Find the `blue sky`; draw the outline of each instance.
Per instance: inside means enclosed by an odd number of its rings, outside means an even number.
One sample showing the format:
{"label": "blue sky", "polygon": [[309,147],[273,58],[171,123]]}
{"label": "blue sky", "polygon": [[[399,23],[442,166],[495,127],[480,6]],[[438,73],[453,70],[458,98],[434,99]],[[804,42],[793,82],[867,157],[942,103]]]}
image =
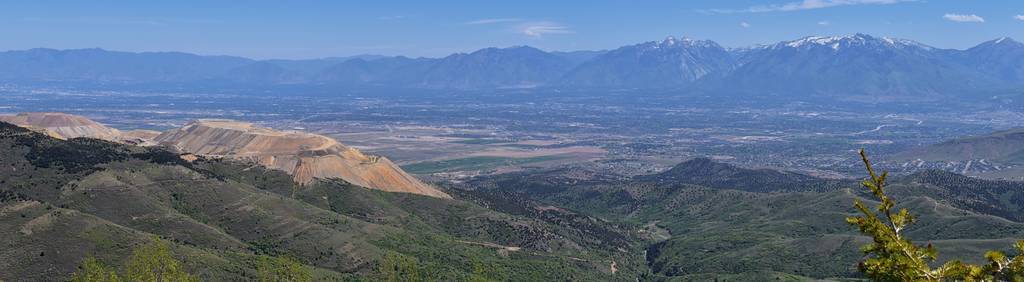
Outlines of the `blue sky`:
{"label": "blue sky", "polygon": [[309,58],[370,53],[375,54],[435,57],[493,46],[528,45],[548,50],[609,49],[645,41],[660,40],[669,35],[714,40],[729,48],[793,39],[810,35],[836,35],[857,33],[908,38],[942,48],[967,48],[983,41],[1005,36],[1024,39],[1024,0],[879,0],[649,1],[485,1],[218,1],[42,1],[0,1],[0,51],[41,47],[65,49],[97,47],[125,51],[180,51],[204,54],[236,55],[257,58]]}

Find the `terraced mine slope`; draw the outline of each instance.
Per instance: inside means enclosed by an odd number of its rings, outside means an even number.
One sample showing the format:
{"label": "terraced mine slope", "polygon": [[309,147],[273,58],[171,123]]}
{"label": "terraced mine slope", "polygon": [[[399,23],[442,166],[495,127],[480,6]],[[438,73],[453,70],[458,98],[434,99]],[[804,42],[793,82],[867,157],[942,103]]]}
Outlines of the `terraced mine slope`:
{"label": "terraced mine slope", "polygon": [[383,191],[412,193],[441,198],[451,198],[446,194],[406,173],[387,158],[364,154],[354,148],[345,146],[333,139],[324,136],[294,131],[278,131],[253,125],[249,123],[226,120],[197,120],[178,129],[165,132],[153,139],[159,144],[173,147],[184,152],[207,156],[220,157],[251,161],[270,168],[282,170],[294,176],[295,181],[304,184],[312,183],[316,179],[339,178],[353,184]]}
{"label": "terraced mine slope", "polygon": [[144,144],[149,140],[158,135],[160,132],[148,130],[139,130],[123,131],[103,125],[85,117],[63,113],[49,112],[31,112],[12,115],[0,115],[0,121],[6,122],[37,131],[59,139],[67,139],[83,137],[100,139],[122,143],[139,144]]}
{"label": "terraced mine slope", "polygon": [[301,184],[309,184],[318,179],[339,178],[353,184],[382,191],[411,193],[441,198],[451,198],[447,194],[413,177],[386,158],[364,154],[354,148],[345,146],[333,139],[325,136],[294,131],[277,131],[248,123],[226,120],[198,120],[178,129],[171,130],[164,133],[144,130],[123,131],[100,124],[85,117],[62,113],[20,113],[16,115],[0,116],[0,120],[37,131],[58,139],[67,139],[85,137],[130,144],[145,145],[161,144],[173,147],[188,153],[250,161],[274,169],[282,170],[293,176],[295,181]]}
{"label": "terraced mine slope", "polygon": [[79,137],[87,137],[108,140],[115,140],[120,138],[122,133],[118,130],[103,125],[84,117],[61,113],[46,113],[36,112],[34,113],[20,113],[16,115],[6,116],[0,116],[0,121],[11,123],[24,127],[44,132],[50,136],[62,139],[67,139]]}

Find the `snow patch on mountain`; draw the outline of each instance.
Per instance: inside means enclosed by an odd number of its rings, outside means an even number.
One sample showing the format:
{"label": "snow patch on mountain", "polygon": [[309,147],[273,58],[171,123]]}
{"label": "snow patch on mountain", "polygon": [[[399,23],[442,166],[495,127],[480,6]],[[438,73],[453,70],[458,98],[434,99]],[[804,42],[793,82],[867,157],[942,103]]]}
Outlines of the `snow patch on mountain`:
{"label": "snow patch on mountain", "polygon": [[773,45],[767,48],[797,48],[799,49],[812,48],[823,46],[836,50],[854,47],[871,47],[910,48],[914,48],[926,50],[931,50],[935,48],[915,41],[905,39],[885,37],[875,37],[864,34],[853,34],[855,35],[837,36],[811,36],[791,41],[786,41]]}

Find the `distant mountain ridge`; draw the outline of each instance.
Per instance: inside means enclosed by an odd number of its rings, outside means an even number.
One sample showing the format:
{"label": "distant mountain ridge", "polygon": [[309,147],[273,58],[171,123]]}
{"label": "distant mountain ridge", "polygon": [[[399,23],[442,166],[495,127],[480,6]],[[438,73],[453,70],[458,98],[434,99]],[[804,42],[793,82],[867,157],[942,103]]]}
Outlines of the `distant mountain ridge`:
{"label": "distant mountain ridge", "polygon": [[933,144],[918,146],[895,153],[879,163],[889,169],[908,173],[935,169],[989,179],[1018,180],[1024,179],[1024,129],[1019,127],[975,136],[970,136],[953,139]]}
{"label": "distant mountain ridge", "polygon": [[619,48],[603,54],[583,63],[566,74],[560,81],[562,85],[573,86],[614,87],[659,87],[686,86],[709,75],[719,74],[728,71],[735,62],[733,55],[715,42],[707,40],[695,40],[687,38],[677,39],[670,37],[660,42],[648,42]]}
{"label": "distant mountain ridge", "polygon": [[857,34],[849,36],[809,37],[757,48],[746,52],[739,65],[720,80],[705,81],[705,87],[713,89],[729,89],[736,92],[757,93],[813,93],[827,95],[935,96],[1000,86],[1001,82],[991,76],[959,63],[951,53],[960,53],[955,51],[937,49],[914,41]]}
{"label": "distant mountain ridge", "polygon": [[174,52],[131,53],[93,49],[62,50],[40,49],[0,52],[0,82],[26,83],[41,82],[138,83],[202,83],[256,85],[324,85],[342,87],[378,87],[448,89],[553,88],[650,89],[679,89],[721,93],[833,96],[883,96],[931,98],[954,95],[968,95],[1024,88],[1024,44],[1005,37],[985,42],[965,50],[935,48],[912,40],[854,34],[845,36],[815,36],[744,48],[726,48],[713,41],[673,37],[602,51],[549,52],[526,46],[481,49],[473,52],[453,54],[442,58],[415,58],[371,55],[307,60],[257,60],[227,56],[204,56]]}
{"label": "distant mountain ridge", "polygon": [[144,52],[140,53],[111,51],[96,48],[87,49],[60,50],[41,48],[27,50],[0,52],[0,80],[9,81],[103,81],[140,82],[194,81],[210,79],[229,70],[251,63],[250,59],[228,56],[206,56],[177,52]]}
{"label": "distant mountain ridge", "polygon": [[945,161],[958,161],[983,160],[1020,164],[1024,164],[1024,128],[1014,128],[984,135],[961,138],[947,141],[936,144],[915,148],[895,155],[892,159],[898,160]]}

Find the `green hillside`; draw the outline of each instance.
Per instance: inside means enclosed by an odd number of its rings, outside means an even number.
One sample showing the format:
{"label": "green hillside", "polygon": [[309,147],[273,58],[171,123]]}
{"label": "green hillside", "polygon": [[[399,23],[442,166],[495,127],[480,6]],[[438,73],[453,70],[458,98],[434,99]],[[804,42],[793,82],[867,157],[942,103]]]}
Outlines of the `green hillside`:
{"label": "green hillside", "polygon": [[[616,181],[590,172],[566,169],[510,174],[478,179],[459,188],[500,191],[507,198],[527,197],[622,224],[632,225],[650,244],[646,251],[649,266],[656,277],[686,280],[719,278],[746,280],[755,275],[765,278],[777,273],[789,274],[788,278],[860,278],[856,265],[862,257],[859,248],[870,241],[843,220],[857,212],[852,205],[855,198],[869,199],[857,182],[824,180],[801,175],[741,168],[705,160],[684,163],[664,173]],[[961,259],[979,263],[987,249],[1008,249],[1017,238],[1024,238],[1024,223],[1020,222],[1024,191],[1017,182],[980,180],[942,172],[929,172],[899,179],[890,190],[900,203],[918,216],[919,223],[905,233],[916,241],[931,242],[940,249],[939,260]],[[721,178],[710,183],[706,175],[714,175]],[[727,183],[739,188],[728,188],[721,183]]]}
{"label": "green hillside", "polygon": [[[173,255],[184,262],[187,270],[205,280],[253,280],[260,257],[291,257],[314,269],[315,280],[376,279],[383,261],[398,258],[423,277],[446,281],[482,278],[493,280],[616,280],[646,272],[643,260],[631,250],[642,248],[616,226],[571,213],[529,217],[497,212],[466,200],[444,200],[421,196],[373,191],[338,181],[325,181],[309,186],[295,186],[288,175],[241,163],[202,159],[192,162],[182,161],[177,155],[161,149],[129,146],[91,139],[60,140],[0,122],[0,171],[0,236],[7,244],[0,252],[0,280],[66,280],[85,257],[94,256],[107,265],[122,266],[132,250],[155,236],[171,241]],[[621,242],[610,245],[591,234],[612,234]],[[565,220],[588,220],[593,224],[574,226],[557,224]],[[618,272],[611,274],[610,263],[615,260]]]}

